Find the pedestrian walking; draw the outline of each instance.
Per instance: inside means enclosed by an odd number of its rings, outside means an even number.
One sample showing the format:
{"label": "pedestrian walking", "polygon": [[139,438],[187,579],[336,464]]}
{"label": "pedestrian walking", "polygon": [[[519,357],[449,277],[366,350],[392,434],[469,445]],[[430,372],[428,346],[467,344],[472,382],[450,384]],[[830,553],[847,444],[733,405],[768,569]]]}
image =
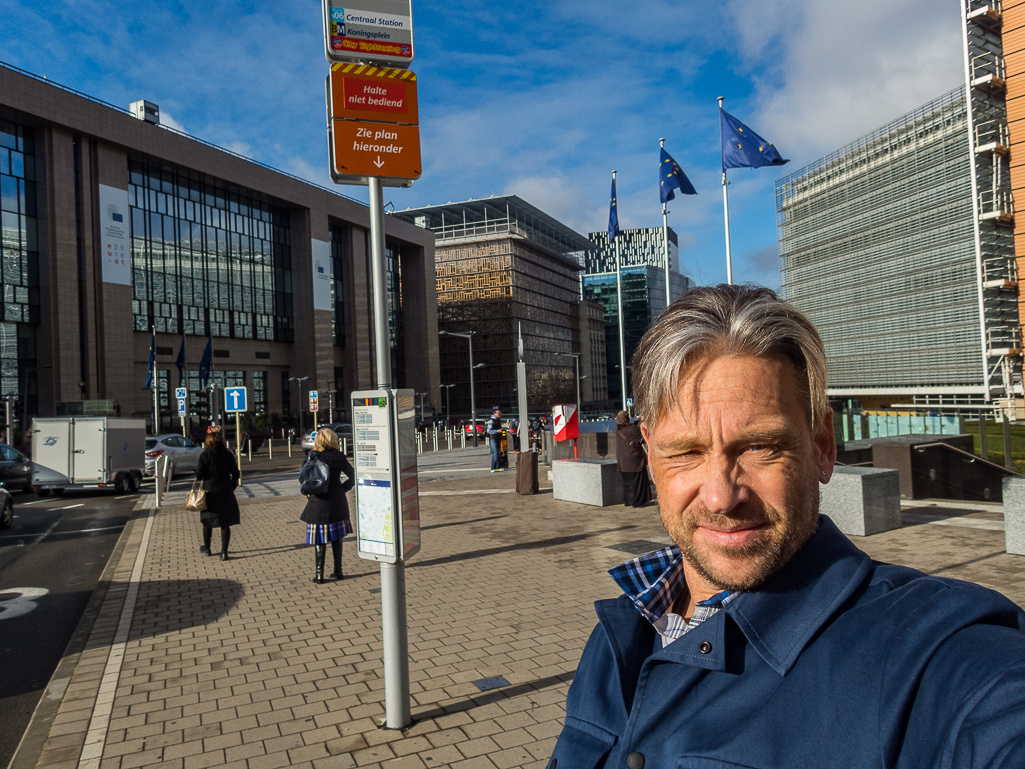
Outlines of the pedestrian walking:
{"label": "pedestrian walking", "polygon": [[626,411],[619,411],[616,418],[616,456],[618,468],[622,478],[624,493],[624,505],[637,508],[647,504],[652,498],[647,466],[647,456],[639,423],[632,423]]}
{"label": "pedestrian walking", "polygon": [[221,536],[220,560],[227,561],[232,526],[240,524],[240,511],[235,495],[240,475],[235,456],[227,449],[222,432],[209,433],[204,442],[204,451],[201,455],[195,471],[195,478],[203,482],[202,487],[206,492],[206,509],[199,515],[203,528],[203,544],[199,551],[206,555],[212,555],[211,548],[212,532],[214,528],[220,528]]}
{"label": "pedestrian walking", "polygon": [[511,421],[509,427],[513,452],[521,452],[520,443],[519,428],[520,424],[518,419],[514,417]]}
{"label": "pedestrian walking", "polygon": [[492,418],[487,422],[486,431],[490,441],[491,459],[491,473],[503,471],[500,467],[500,446],[502,427],[500,409],[496,407],[493,411]]}
{"label": "pedestrian walking", "polygon": [[324,493],[308,495],[308,501],[300,518],[306,525],[306,544],[314,544],[315,562],[315,576],[312,582],[323,585],[327,543],[331,544],[334,566],[333,576],[340,581],[344,578],[342,567],[342,538],[353,532],[345,493],[355,485],[355,471],[345,456],[340,452],[338,436],[331,428],[322,428],[317,432],[311,454],[315,454],[330,470],[328,486]]}

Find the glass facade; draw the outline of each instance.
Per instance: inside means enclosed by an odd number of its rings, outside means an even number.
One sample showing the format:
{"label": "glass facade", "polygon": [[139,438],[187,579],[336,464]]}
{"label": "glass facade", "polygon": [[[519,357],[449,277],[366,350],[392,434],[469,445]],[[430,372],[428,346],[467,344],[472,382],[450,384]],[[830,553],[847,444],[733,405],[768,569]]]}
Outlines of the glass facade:
{"label": "glass facade", "polygon": [[40,320],[39,295],[36,194],[36,159],[32,132],[16,123],[0,118],[0,300],[0,395],[18,394],[28,400],[28,410],[34,413],[36,409],[36,375],[35,326]]}
{"label": "glass facade", "polygon": [[329,238],[331,254],[331,302],[332,336],[333,341],[336,346],[344,347],[346,343],[345,338],[344,307],[344,267],[349,258],[348,240],[348,228],[332,225],[329,229]]}
{"label": "glass facade", "polygon": [[405,333],[402,309],[401,280],[401,270],[398,248],[389,243],[386,247],[387,285],[389,329],[389,339],[391,354],[392,378],[394,388],[406,387],[405,355]]}
{"label": "glass facade", "polygon": [[[776,182],[776,196],[782,293],[786,299],[803,311],[818,328],[826,349],[830,388],[958,387],[980,389],[984,380],[981,354],[980,299],[973,226],[971,166],[965,91],[960,87]],[[1013,294],[1006,301],[1001,281],[983,294],[989,326],[1002,304],[1016,315]],[[1014,258],[1010,230],[993,226],[993,260]]]}
{"label": "glass facade", "polygon": [[253,406],[255,414],[267,414],[267,371],[253,371],[252,376],[253,400]]}
{"label": "glass facade", "polygon": [[131,218],[134,329],[146,332],[152,325],[160,332],[292,342],[294,338],[291,280],[291,238],[289,212],[271,203],[267,196],[175,166],[159,165],[135,156],[129,162],[129,199]]}

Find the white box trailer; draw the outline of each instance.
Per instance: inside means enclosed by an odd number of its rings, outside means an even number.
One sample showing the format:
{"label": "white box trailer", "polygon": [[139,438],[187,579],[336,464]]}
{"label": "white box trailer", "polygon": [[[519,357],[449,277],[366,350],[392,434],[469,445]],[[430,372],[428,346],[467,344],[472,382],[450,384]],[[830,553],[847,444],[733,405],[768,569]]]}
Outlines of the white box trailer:
{"label": "white box trailer", "polygon": [[146,422],[140,419],[97,417],[34,418],[32,441],[32,486],[42,497],[52,492],[60,494],[66,489],[107,488],[120,492],[138,491],[141,485],[145,463]]}

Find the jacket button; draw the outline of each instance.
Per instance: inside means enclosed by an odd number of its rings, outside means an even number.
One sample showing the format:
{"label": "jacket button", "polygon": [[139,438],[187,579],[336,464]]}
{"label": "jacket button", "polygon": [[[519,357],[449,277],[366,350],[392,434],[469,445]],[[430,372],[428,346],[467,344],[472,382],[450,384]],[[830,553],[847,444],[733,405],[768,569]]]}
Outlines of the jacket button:
{"label": "jacket button", "polygon": [[627,766],[631,769],[642,769],[645,765],[645,759],[642,753],[636,751],[629,754],[627,758]]}
{"label": "jacket button", "polygon": [[709,654],[712,650],[712,645],[708,641],[704,641],[699,644],[699,651],[703,654]]}

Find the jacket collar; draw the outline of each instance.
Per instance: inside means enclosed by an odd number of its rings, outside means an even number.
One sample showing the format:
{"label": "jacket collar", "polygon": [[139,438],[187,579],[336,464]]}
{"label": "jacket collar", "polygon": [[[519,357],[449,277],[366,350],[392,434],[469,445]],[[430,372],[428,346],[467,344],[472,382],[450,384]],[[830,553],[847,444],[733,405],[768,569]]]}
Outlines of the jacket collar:
{"label": "jacket collar", "polygon": [[854,546],[829,518],[823,515],[814,534],[783,568],[762,586],[739,596],[725,611],[737,623],[751,645],[776,672],[783,676],[789,671],[810,639],[865,580],[871,565],[869,557]]}
{"label": "jacket collar", "polygon": [[[824,514],[814,534],[784,567],[759,588],[742,593],[724,610],[659,652],[661,657],[711,669],[724,669],[724,623],[727,616],[734,620],[750,644],[772,669],[782,676],[787,674],[811,638],[864,581],[871,566],[870,558],[854,546]],[[632,700],[633,690],[625,682],[633,680],[643,661],[652,653],[655,631],[640,615],[629,598],[621,596],[617,599],[596,602],[595,607],[624,678],[624,698],[628,703]],[[685,653],[695,643],[706,639],[712,642],[714,654],[700,655]]]}

